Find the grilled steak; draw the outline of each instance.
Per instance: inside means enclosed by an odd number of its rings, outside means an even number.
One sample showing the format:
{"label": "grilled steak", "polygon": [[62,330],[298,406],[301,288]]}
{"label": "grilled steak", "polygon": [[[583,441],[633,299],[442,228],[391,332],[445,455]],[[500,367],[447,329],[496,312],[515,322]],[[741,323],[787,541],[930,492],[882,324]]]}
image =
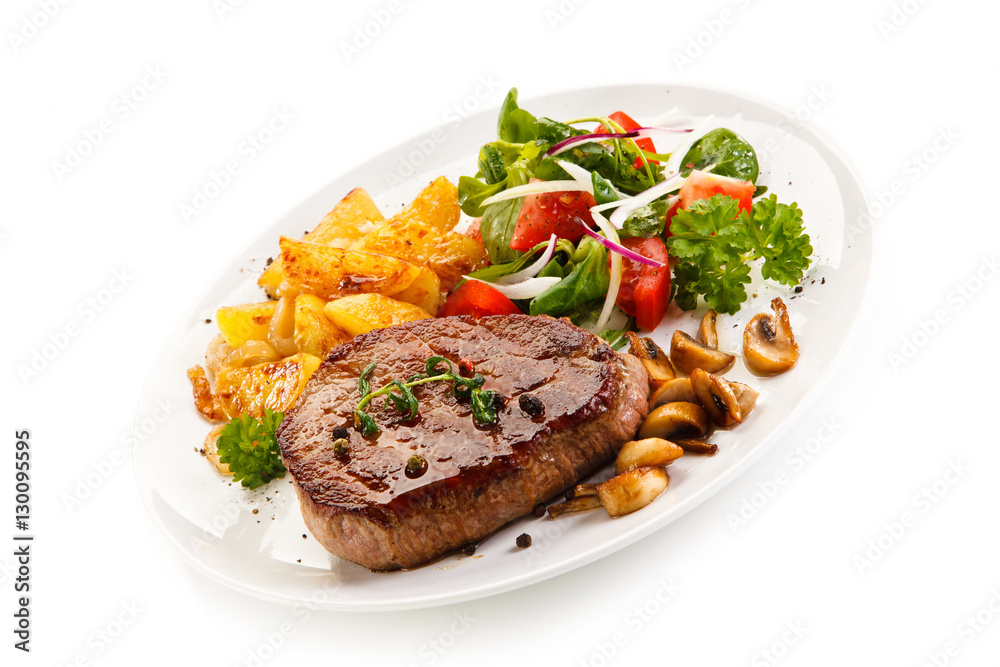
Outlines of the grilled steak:
{"label": "grilled steak", "polygon": [[[631,439],[647,411],[648,380],[637,358],[616,353],[601,339],[560,319],[514,315],[480,318],[457,317],[423,320],[370,332],[334,349],[311,378],[293,409],[285,416],[278,433],[283,460],[293,478],[306,525],[322,545],[336,555],[378,571],[416,567],[479,540],[559,494],[612,460],[623,443]],[[394,379],[406,380],[423,371],[428,357],[443,356],[457,366],[465,358],[487,379],[483,389],[497,391],[506,399],[494,425],[477,427],[467,400],[453,397],[451,383],[435,382],[413,388],[420,407],[414,420],[377,400],[367,406],[382,432],[366,439],[354,426],[353,411],[360,398],[357,379],[370,361],[378,362],[370,380],[373,391]],[[406,463],[413,454],[420,454],[428,465],[419,476],[407,476]],[[350,452],[337,456],[332,442],[347,433]]]}

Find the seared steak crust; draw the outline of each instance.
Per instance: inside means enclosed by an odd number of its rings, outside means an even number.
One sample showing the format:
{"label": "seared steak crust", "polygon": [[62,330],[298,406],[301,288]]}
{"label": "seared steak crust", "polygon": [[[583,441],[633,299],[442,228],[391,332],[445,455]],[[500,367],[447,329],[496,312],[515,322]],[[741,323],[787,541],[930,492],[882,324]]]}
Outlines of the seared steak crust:
{"label": "seared steak crust", "polygon": [[[294,481],[306,525],[323,546],[336,555],[377,570],[415,567],[483,538],[563,491],[609,462],[623,443],[631,439],[647,411],[648,383],[644,369],[634,356],[617,354],[601,339],[560,319],[514,315],[476,319],[464,317],[422,320],[365,334],[331,351],[279,428],[278,437],[284,461]],[[423,372],[427,358],[442,355],[455,365],[467,358],[486,379],[483,389],[498,391],[506,400],[493,426],[476,426],[467,400],[453,397],[450,383],[431,383],[413,389],[420,403],[419,415],[412,421],[374,400],[368,410],[382,428],[379,435],[366,439],[354,428],[353,409],[360,399],[358,377],[371,360],[378,362],[370,381],[373,388]],[[334,430],[345,426],[350,444],[350,454],[338,457],[333,450]],[[405,474],[406,461],[416,453],[427,461],[427,472],[412,479]],[[532,416],[521,408],[519,398],[526,393],[540,400],[544,412]]]}

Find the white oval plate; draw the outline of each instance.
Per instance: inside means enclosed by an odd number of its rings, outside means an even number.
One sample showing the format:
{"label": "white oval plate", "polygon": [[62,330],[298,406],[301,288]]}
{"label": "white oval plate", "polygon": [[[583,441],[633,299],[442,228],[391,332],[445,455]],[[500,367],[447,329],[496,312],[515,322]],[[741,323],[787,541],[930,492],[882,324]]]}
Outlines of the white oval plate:
{"label": "white oval plate", "polygon": [[[434,177],[474,173],[478,148],[495,136],[496,109],[444,126],[366,162],[303,202],[252,244],[200,301],[157,358],[138,405],[136,431],[166,402],[181,408],[134,447],[134,468],[142,500],[158,526],[194,567],[226,585],[264,598],[337,610],[403,610],[471,600],[515,589],[572,570],[616,551],[667,525],[719,490],[773,444],[792,421],[802,417],[822,381],[833,371],[858,321],[869,280],[873,251],[865,190],[836,149],[789,113],[762,102],[725,92],[690,87],[646,85],[594,88],[523,100],[521,105],[536,115],[567,119],[624,109],[643,123],[674,107],[692,118],[716,114],[715,125],[726,125],[746,137],[759,153],[762,179],[783,203],[796,201],[802,209],[816,252],[801,294],[761,287],[737,317],[720,319],[720,348],[738,351],[743,324],[777,293],[785,297],[803,356],[794,371],[775,378],[754,378],[740,365],[726,376],[761,389],[759,406],[743,426],[714,434],[721,451],[714,457],[685,457],[671,466],[671,488],[646,509],[612,521],[601,510],[553,521],[530,517],[505,528],[482,544],[473,556],[453,556],[412,572],[376,573],[329,555],[307,532],[288,476],[252,493],[225,482],[194,449],[200,447],[210,427],[194,409],[185,369],[202,362],[205,346],[215,333],[214,310],[221,305],[262,300],[255,280],[267,257],[276,254],[279,234],[297,236],[314,226],[352,187],[365,187],[387,215],[398,210]],[[694,333],[697,317],[672,310],[653,337],[665,348],[675,327]],[[524,531],[533,536],[533,546],[522,551],[515,546],[515,537]]]}

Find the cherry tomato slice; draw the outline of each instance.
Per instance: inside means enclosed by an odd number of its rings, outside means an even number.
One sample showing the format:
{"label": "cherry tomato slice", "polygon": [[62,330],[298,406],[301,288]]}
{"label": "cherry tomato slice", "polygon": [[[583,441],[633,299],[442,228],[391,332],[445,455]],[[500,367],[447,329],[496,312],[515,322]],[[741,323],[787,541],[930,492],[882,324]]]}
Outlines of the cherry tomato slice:
{"label": "cherry tomato slice", "polygon": [[567,239],[575,243],[584,235],[582,225],[594,226],[589,208],[596,205],[596,201],[590,193],[579,191],[577,192],[559,192],[525,196],[512,237],[510,247],[515,250],[522,251],[528,250],[540,243],[548,240],[553,232],[557,237]]}
{"label": "cherry tomato slice", "polygon": [[515,304],[503,294],[491,286],[476,280],[466,280],[451,293],[439,310],[437,317],[443,317],[457,315],[471,315],[477,317],[496,315],[517,314],[521,312]]}
{"label": "cherry tomato slice", "polygon": [[663,267],[654,267],[634,262],[626,257],[622,257],[622,280],[616,300],[617,305],[626,313],[636,318],[636,322],[639,327],[646,330],[654,330],[662,320],[666,312],[669,301],[670,285],[670,270],[667,264],[667,252],[665,244],[657,237],[647,239],[636,237],[622,239],[622,245],[631,250],[648,258],[665,263]]}
{"label": "cherry tomato slice", "polygon": [[679,193],[680,199],[680,208],[687,208],[693,201],[709,198],[717,194],[722,194],[730,196],[738,200],[740,209],[749,211],[752,207],[752,199],[756,186],[751,182],[729,177],[721,176],[697,170],[693,170],[682,185]]}

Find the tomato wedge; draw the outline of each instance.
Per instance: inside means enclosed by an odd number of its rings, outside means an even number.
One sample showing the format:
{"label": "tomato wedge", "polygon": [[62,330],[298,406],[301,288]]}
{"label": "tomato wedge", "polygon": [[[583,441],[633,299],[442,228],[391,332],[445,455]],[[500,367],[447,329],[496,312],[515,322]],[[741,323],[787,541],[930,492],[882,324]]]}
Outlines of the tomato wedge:
{"label": "tomato wedge", "polygon": [[657,237],[650,238],[630,237],[622,240],[622,245],[631,250],[648,258],[662,262],[664,267],[655,267],[634,262],[626,257],[622,256],[622,280],[616,299],[617,305],[627,314],[635,317],[637,325],[642,329],[651,330],[655,329],[663,319],[669,302],[670,284],[670,269],[667,263],[667,250],[663,241]]}
{"label": "tomato wedge", "polygon": [[721,176],[697,170],[692,170],[679,191],[680,201],[680,208],[685,209],[694,201],[701,199],[707,199],[718,194],[728,195],[738,200],[740,210],[749,211],[752,207],[752,199],[756,186],[751,182],[729,177]]}
{"label": "tomato wedge", "polygon": [[520,309],[506,296],[486,283],[476,280],[466,280],[451,293],[439,310],[437,317],[444,317],[458,315],[471,315],[477,317],[493,315],[521,314]]}
{"label": "tomato wedge", "polygon": [[567,239],[575,243],[584,235],[582,224],[593,227],[593,220],[588,208],[596,205],[596,201],[591,193],[580,191],[546,193],[525,196],[512,236],[510,247],[515,250],[526,251],[549,239],[553,232],[559,238]]}
{"label": "tomato wedge", "polygon": [[[636,121],[622,111],[617,111],[608,115],[608,118],[618,124],[626,131],[630,131],[641,127]],[[652,139],[648,137],[644,137],[635,140],[637,146],[641,149],[648,152],[656,152]],[[643,165],[642,159],[637,157],[633,165],[636,170],[641,169]],[[597,134],[611,133],[609,129],[603,125],[594,132]],[[659,161],[651,160],[648,162],[658,164]]]}

